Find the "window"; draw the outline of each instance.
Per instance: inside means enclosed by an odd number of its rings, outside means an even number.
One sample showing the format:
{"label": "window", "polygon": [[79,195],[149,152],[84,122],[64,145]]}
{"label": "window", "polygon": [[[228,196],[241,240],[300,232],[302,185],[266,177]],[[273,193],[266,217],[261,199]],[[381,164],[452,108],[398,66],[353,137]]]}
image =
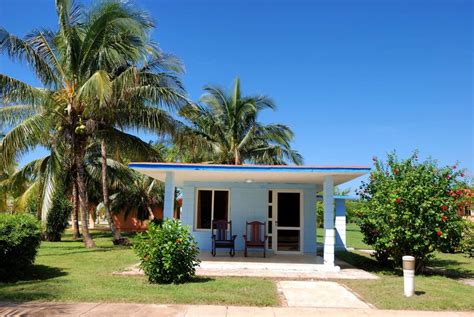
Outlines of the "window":
{"label": "window", "polygon": [[223,190],[199,189],[197,192],[196,224],[196,229],[211,229],[211,224],[212,220],[228,220],[229,216],[229,190]]}

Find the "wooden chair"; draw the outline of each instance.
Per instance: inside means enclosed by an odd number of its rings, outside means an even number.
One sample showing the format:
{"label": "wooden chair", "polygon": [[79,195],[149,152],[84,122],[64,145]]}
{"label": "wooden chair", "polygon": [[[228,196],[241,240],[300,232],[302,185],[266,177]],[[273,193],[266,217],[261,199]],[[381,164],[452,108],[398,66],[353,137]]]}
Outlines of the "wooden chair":
{"label": "wooden chair", "polygon": [[247,248],[263,248],[263,256],[266,257],[266,250],[265,245],[268,237],[266,234],[266,222],[253,221],[249,222],[246,222],[246,232],[244,236],[245,250],[244,254],[247,258]]}
{"label": "wooden chair", "polygon": [[235,240],[238,235],[232,235],[232,221],[222,220],[212,220],[212,226],[211,230],[212,234],[212,249],[211,253],[214,257],[216,254],[216,248],[226,248],[230,249],[229,255],[233,257],[235,254]]}

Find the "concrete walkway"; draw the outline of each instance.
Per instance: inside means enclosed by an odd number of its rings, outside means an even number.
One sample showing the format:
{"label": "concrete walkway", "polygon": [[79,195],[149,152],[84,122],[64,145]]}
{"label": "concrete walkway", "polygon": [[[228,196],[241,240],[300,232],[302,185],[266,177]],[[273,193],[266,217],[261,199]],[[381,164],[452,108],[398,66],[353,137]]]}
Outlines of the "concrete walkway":
{"label": "concrete walkway", "polygon": [[367,309],[371,308],[370,306],[360,299],[352,292],[343,286],[335,282],[325,281],[316,281],[312,282],[306,281],[279,281],[277,285],[279,292],[283,295],[286,306],[291,307],[306,307],[329,308],[362,308]]}
{"label": "concrete walkway", "polygon": [[9,303],[0,303],[0,316],[137,316],[196,317],[239,317],[247,316],[280,317],[335,316],[385,316],[408,317],[461,317],[474,316],[473,312],[440,312],[418,311],[397,311],[370,309],[329,309],[296,307],[249,307],[227,306],[195,305],[167,305],[145,304],[105,303],[69,303],[49,302],[45,303],[33,302],[26,302],[21,304]]}

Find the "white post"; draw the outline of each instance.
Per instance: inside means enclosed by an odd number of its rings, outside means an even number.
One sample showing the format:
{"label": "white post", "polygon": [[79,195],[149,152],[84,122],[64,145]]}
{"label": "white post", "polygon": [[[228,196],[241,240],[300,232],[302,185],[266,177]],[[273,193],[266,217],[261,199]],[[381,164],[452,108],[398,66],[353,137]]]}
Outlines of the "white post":
{"label": "white post", "polygon": [[324,227],[325,231],[324,246],[324,264],[330,266],[334,266],[334,249],[335,245],[334,214],[334,197],[333,193],[334,189],[334,185],[333,176],[329,175],[325,176],[323,186],[323,194],[324,216]]}
{"label": "white post", "polygon": [[167,172],[166,174],[165,183],[164,204],[163,215],[163,219],[169,218],[173,218],[174,208],[175,193],[174,174],[173,172]]}
{"label": "white post", "polygon": [[336,199],[335,202],[335,213],[336,217],[335,218],[336,240],[336,249],[340,249],[344,250],[347,248],[346,241],[346,215],[345,200],[343,199]]}
{"label": "white post", "polygon": [[412,256],[403,256],[402,259],[403,266],[404,286],[404,294],[406,297],[410,297],[414,295],[415,281],[414,282],[415,274],[415,258]]}

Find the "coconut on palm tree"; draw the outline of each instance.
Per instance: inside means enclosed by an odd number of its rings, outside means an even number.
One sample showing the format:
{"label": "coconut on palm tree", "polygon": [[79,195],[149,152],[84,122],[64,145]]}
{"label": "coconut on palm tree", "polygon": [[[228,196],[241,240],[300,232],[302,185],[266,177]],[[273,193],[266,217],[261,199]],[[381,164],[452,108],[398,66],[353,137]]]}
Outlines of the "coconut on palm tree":
{"label": "coconut on palm tree", "polygon": [[[57,31],[41,30],[35,31],[23,38],[17,37],[0,28],[0,52],[6,53],[13,58],[27,62],[43,85],[41,89],[0,73],[0,102],[5,105],[0,112],[0,118],[5,122],[16,123],[15,127],[8,132],[2,142],[1,164],[6,164],[38,145],[44,145],[45,133],[56,133],[59,140],[70,147],[73,182],[77,185],[77,189],[82,221],[82,232],[86,248],[95,246],[88,229],[87,214],[87,200],[85,178],[85,155],[90,140],[102,127],[104,114],[108,112],[107,102],[114,96],[114,89],[118,89],[123,98],[147,100],[136,107],[131,107],[132,103],[126,103],[119,111],[120,115],[114,115],[115,120],[106,124],[115,124],[124,128],[143,128],[158,129],[162,127],[162,119],[167,115],[158,107],[163,101],[163,76],[156,76],[153,71],[145,72],[140,77],[132,66],[114,78],[113,73],[125,65],[133,65],[156,50],[149,42],[147,31],[154,26],[148,15],[121,1],[105,1],[87,11],[67,0],[56,0],[59,26]],[[166,94],[179,99],[182,95],[182,87],[176,77],[171,74],[165,78],[167,85]]]}
{"label": "coconut on palm tree", "polygon": [[235,164],[242,164],[246,162],[260,164],[285,164],[289,163],[302,164],[302,156],[290,146],[294,134],[288,126],[280,124],[264,124],[258,120],[259,114],[266,109],[275,110],[276,106],[268,96],[261,95],[255,96],[244,96],[241,91],[239,78],[237,78],[230,92],[216,86],[208,86],[204,88],[205,93],[201,99],[201,105],[190,104],[182,108],[180,114],[191,123],[189,132],[183,136],[181,141],[182,152],[189,157],[212,163]]}

